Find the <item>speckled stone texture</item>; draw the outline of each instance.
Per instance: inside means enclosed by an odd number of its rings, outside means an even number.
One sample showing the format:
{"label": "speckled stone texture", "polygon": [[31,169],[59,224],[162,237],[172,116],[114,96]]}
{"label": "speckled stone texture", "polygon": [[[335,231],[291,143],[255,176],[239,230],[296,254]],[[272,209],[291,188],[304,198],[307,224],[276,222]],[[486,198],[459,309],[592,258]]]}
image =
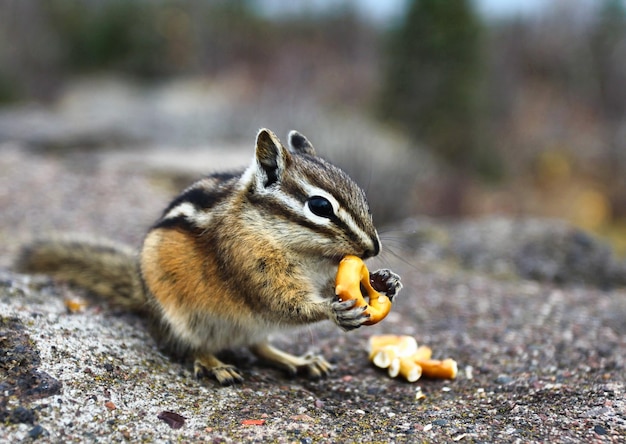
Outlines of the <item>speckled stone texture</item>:
{"label": "speckled stone texture", "polygon": [[[4,142],[0,147],[0,385],[1,442],[296,442],[621,442],[626,435],[625,370],[626,348],[626,297],[619,261],[594,242],[555,222],[532,221],[532,228],[514,229],[520,221],[427,222],[416,219],[382,232],[387,251],[370,268],[385,265],[401,274],[405,287],[388,318],[380,324],[345,334],[330,322],[275,337],[275,343],[292,352],[320,351],[338,367],[328,378],[317,381],[286,377],[281,371],[264,366],[245,350],[235,350],[225,357],[242,370],[246,380],[239,386],[222,388],[210,380],[195,380],[188,364],[172,362],[158,351],[141,318],[109,309],[94,299],[83,312],[69,313],[63,298],[88,295],[45,278],[17,275],[10,271],[11,260],[21,242],[50,230],[90,232],[138,245],[144,232],[175,193],[171,182],[180,180],[179,170],[170,175],[164,173],[168,151],[144,152],[144,162],[127,163],[126,151],[91,153],[72,151],[63,153],[33,152],[25,144]],[[432,347],[436,358],[451,357],[459,361],[459,375],[455,381],[421,380],[413,384],[391,379],[368,362],[366,347],[368,336],[381,333],[407,334]],[[220,158],[207,153],[206,165],[219,165]],[[574,257],[579,262],[558,262],[561,257]],[[40,388],[36,396],[28,395],[28,389]],[[251,153],[241,151],[243,165]],[[149,160],[158,156],[158,167]]]}

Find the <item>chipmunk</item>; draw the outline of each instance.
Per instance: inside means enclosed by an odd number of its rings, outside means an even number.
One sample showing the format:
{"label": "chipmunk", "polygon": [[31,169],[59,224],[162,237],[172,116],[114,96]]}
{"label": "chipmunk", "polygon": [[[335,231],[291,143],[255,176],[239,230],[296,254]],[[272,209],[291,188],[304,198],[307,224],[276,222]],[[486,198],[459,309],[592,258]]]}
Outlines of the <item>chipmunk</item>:
{"label": "chipmunk", "polygon": [[[173,356],[193,359],[195,376],[212,375],[222,385],[243,381],[238,369],[219,360],[215,353],[234,347],[246,346],[261,359],[277,365],[294,374],[302,370],[312,377],[325,376],[333,367],[320,355],[293,356],[270,345],[267,335],[278,330],[330,319],[344,330],[356,329],[369,319],[363,307],[355,307],[355,300],[340,301],[335,295],[334,280],[340,260],[349,254],[365,259],[378,255],[382,247],[364,193],[346,173],[316,155],[314,146],[296,130],[289,133],[287,150],[270,130],[262,129],[257,135],[254,159],[248,168],[241,172],[212,174],[194,183],[172,201],[146,235],[138,256],[130,248],[107,241],[70,238],[40,240],[24,247],[15,263],[18,271],[45,273],[83,287],[130,310],[146,311],[152,319],[152,332],[161,346]],[[386,268],[371,273],[372,281],[378,282],[378,290],[392,298],[402,289],[399,276]]]}

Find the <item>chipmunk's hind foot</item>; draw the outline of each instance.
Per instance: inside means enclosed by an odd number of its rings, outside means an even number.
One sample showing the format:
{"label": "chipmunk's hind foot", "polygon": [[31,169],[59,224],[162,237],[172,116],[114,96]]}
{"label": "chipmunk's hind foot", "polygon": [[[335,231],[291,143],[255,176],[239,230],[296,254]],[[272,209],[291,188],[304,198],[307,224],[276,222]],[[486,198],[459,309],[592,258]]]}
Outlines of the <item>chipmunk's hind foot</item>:
{"label": "chipmunk's hind foot", "polygon": [[302,356],[296,356],[282,351],[278,349],[266,342],[252,345],[250,349],[256,356],[265,361],[284,369],[292,376],[304,371],[311,378],[316,379],[325,376],[333,370],[334,366],[327,361],[324,357],[318,354],[308,353]]}
{"label": "chipmunk's hind foot", "polygon": [[208,374],[212,375],[221,385],[226,386],[242,382],[243,378],[238,370],[235,366],[224,363],[217,358],[212,354],[208,354],[197,355],[194,364],[194,374],[196,378],[200,378]]}

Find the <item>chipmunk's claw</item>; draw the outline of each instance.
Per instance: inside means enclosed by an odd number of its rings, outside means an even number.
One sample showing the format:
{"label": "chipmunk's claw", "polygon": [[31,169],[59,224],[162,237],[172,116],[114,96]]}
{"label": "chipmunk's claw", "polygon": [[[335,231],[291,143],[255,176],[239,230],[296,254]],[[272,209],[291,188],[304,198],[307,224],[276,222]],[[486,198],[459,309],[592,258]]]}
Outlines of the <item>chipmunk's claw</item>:
{"label": "chipmunk's claw", "polygon": [[320,354],[312,353],[308,353],[302,356],[296,356],[280,350],[266,342],[253,345],[250,349],[253,353],[265,361],[273,364],[287,371],[290,375],[294,376],[304,370],[310,378],[317,379],[325,376],[332,371],[334,367]]}
{"label": "chipmunk's claw", "polygon": [[219,383],[220,385],[227,386],[242,382],[243,378],[236,367],[222,362],[212,355],[208,354],[197,357],[194,363],[194,376],[199,379],[208,374],[212,375]]}
{"label": "chipmunk's claw", "polygon": [[343,330],[348,331],[358,328],[369,320],[370,316],[369,314],[365,313],[367,307],[355,307],[356,301],[352,300],[341,301],[338,299],[330,304],[333,311],[335,321]]}
{"label": "chipmunk's claw", "polygon": [[375,290],[384,294],[392,301],[394,297],[398,295],[403,286],[399,275],[388,269],[380,269],[370,273],[370,282]]}

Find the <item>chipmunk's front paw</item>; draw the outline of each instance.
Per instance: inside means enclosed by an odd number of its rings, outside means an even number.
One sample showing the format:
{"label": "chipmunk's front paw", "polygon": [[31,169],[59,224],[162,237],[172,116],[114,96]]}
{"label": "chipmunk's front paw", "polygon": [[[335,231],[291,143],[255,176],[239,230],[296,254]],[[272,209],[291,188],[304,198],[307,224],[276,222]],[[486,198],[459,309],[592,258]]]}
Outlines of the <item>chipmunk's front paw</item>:
{"label": "chipmunk's front paw", "polygon": [[403,286],[400,280],[400,276],[388,269],[380,269],[370,274],[370,279],[372,286],[375,290],[384,294],[392,301],[395,296],[399,293]]}
{"label": "chipmunk's front paw", "polygon": [[352,330],[358,328],[369,320],[370,315],[366,313],[367,307],[355,307],[356,301],[352,299],[344,301],[336,300],[331,303],[331,307],[333,311],[334,319],[336,324],[346,331]]}

